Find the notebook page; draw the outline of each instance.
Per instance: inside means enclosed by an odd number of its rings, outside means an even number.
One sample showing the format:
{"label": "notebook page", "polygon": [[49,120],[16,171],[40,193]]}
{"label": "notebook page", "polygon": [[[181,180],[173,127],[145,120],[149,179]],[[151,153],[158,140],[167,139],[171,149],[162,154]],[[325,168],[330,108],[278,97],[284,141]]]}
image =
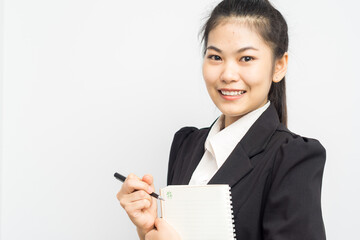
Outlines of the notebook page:
{"label": "notebook page", "polygon": [[160,190],[160,194],[166,200],[161,202],[162,217],[175,228],[175,229],[181,236],[183,240],[234,240],[233,223],[232,219],[231,200],[229,185],[209,185],[199,186],[179,185],[169,186]]}

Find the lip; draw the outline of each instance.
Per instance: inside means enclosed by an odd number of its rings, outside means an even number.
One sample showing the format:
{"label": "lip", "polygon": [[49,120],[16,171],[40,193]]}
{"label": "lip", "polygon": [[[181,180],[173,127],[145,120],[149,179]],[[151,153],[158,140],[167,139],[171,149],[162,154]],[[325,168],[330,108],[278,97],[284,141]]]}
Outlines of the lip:
{"label": "lip", "polygon": [[[220,88],[222,89],[218,89],[219,94],[223,99],[231,101],[237,100],[243,97],[246,93],[246,90],[240,89],[236,89]],[[224,95],[220,92],[222,91],[245,91],[245,93],[241,94],[242,95],[230,96]]]}
{"label": "lip", "polygon": [[245,91],[247,90],[241,89],[233,89],[225,88],[221,88],[217,90],[220,91]]}

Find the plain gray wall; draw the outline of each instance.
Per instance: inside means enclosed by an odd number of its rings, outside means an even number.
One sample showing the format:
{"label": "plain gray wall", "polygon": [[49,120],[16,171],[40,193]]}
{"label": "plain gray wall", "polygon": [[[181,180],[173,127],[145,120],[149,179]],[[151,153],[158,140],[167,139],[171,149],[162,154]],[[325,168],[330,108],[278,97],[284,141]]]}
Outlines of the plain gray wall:
{"label": "plain gray wall", "polygon": [[[157,188],[165,186],[168,156],[173,135],[182,126],[206,127],[210,125],[219,114],[207,94],[201,73],[201,49],[198,33],[205,18],[219,1],[197,0],[172,1],[166,0],[145,1],[85,0],[48,1],[44,0],[3,0],[3,20],[2,71],[1,97],[2,139],[0,192],[0,240],[35,239],[39,240],[58,239],[136,239],[135,229],[120,206],[115,196],[122,185],[112,177],[115,171],[125,174],[133,172],[139,175],[150,173],[154,175]],[[357,235],[360,197],[359,193],[360,159],[358,151],[360,130],[358,125],[360,114],[358,109],[360,82],[359,73],[360,39],[358,2],[352,0],[284,1],[271,1],[284,15],[289,25],[290,47],[290,64],[287,77],[289,120],[289,128],[298,134],[319,139],[327,149],[327,160],[323,184],[323,213],[328,239],[353,239]]]}
{"label": "plain gray wall", "polygon": [[2,216],[1,218],[2,212],[1,208],[2,196],[2,173],[1,175],[2,169],[2,135],[3,137],[2,130],[2,113],[3,115],[2,108],[2,99],[3,93],[2,89],[3,77],[3,31],[3,2],[4,1],[0,0],[0,240],[1,238],[1,234],[2,226],[1,222]]}

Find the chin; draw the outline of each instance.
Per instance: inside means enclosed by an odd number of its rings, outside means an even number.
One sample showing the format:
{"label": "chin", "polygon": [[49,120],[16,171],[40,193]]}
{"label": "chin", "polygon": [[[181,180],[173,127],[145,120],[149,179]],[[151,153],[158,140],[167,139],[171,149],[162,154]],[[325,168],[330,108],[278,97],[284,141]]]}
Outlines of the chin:
{"label": "chin", "polygon": [[247,114],[249,112],[243,111],[221,111],[225,116],[230,117],[237,117],[239,118]]}

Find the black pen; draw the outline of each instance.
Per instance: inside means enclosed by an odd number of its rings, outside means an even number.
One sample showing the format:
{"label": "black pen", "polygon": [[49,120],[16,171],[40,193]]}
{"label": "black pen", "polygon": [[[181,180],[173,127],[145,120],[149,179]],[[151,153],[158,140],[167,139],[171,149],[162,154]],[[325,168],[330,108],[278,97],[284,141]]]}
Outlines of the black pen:
{"label": "black pen", "polygon": [[[114,175],[114,177],[122,182],[124,182],[126,179],[126,177],[116,172]],[[154,192],[150,193],[152,194],[148,194],[155,198],[161,200],[165,201],[165,199],[164,199],[160,196]]]}

